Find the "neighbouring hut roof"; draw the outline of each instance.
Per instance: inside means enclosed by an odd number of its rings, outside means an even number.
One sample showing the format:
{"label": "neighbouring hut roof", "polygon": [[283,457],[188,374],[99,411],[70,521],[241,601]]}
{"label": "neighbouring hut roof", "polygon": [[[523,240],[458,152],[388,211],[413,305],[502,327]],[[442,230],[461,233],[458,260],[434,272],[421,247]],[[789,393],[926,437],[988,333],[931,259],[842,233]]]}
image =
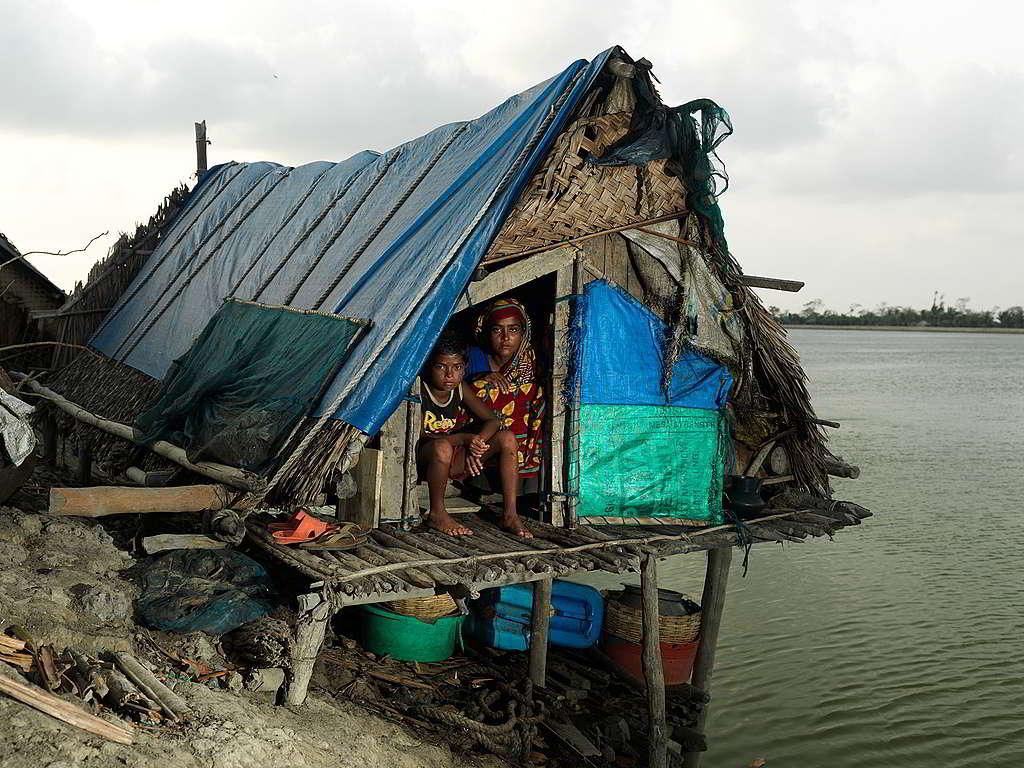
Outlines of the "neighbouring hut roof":
{"label": "neighbouring hut roof", "polygon": [[2,271],[0,275],[0,289],[3,301],[20,304],[28,311],[38,311],[54,309],[60,306],[65,298],[65,293],[27,260],[6,236],[0,233],[0,263]]}
{"label": "neighbouring hut roof", "polygon": [[[738,378],[747,380],[745,423],[757,426],[754,442],[780,428],[789,428],[795,474],[800,486],[826,492],[823,436],[813,419],[803,373],[782,329],[739,278],[742,273],[725,244],[715,184],[724,177],[713,150],[731,129],[724,111],[705,99],[670,110],[660,103],[646,61],[633,62],[620,48],[611,48],[588,62],[582,60],[472,121],[450,124],[383,154],[365,151],[339,163],[315,163],[294,168],[270,163],[226,163],[207,172],[162,234],[151,255],[139,258],[103,291],[103,299],[119,298],[89,342],[109,359],[81,356],[57,388],[67,390],[73,377],[90,383],[77,392],[98,401],[84,404],[110,418],[131,421],[174,360],[184,354],[226,297],[339,313],[371,321],[369,330],[324,395],[319,411],[342,422],[320,437],[320,459],[336,459],[349,426],[373,434],[406,391],[479,262],[511,261],[576,237],[655,219],[679,218],[696,256],[733,293],[745,330]],[[112,271],[107,267],[80,291],[82,296],[100,295],[93,286]],[[660,145],[638,150],[639,139],[653,136]]]}

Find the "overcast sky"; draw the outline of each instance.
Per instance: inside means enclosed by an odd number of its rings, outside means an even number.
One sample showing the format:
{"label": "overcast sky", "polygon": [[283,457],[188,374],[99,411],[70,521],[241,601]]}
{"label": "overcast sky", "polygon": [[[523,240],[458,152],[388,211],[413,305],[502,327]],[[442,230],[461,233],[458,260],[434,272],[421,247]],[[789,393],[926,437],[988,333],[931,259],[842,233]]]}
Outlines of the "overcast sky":
{"label": "overcast sky", "polygon": [[187,2],[63,2],[0,0],[0,160],[0,228],[22,251],[77,248],[104,229],[113,232],[82,257],[32,257],[33,262],[63,288],[70,288],[121,231],[150,215],[162,196],[194,170],[193,121],[208,120],[210,162],[270,160],[291,165],[344,158],[364,148],[382,151],[444,123],[476,117],[516,93],[614,44],[653,62],[663,99],[672,106],[697,97],[710,97],[731,112],[736,131],[718,151],[732,179],[722,202],[731,249],[748,273],[805,280],[801,294],[765,293],[767,302],[793,309],[816,297],[837,310],[885,303],[927,307],[937,290],[950,302],[968,296],[974,309],[1024,304],[1024,270],[1019,266],[1024,229],[1024,57],[1020,37],[1024,14],[1006,2],[529,2]]}

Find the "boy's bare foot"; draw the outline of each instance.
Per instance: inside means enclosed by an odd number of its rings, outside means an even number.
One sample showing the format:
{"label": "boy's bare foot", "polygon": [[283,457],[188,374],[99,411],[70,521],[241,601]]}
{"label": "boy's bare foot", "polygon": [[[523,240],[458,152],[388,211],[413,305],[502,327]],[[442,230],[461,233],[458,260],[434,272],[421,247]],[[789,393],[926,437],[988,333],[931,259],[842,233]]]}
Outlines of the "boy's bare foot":
{"label": "boy's bare foot", "polygon": [[473,532],[467,527],[458,523],[446,510],[439,513],[431,511],[426,521],[428,526],[440,532],[453,536],[461,536],[472,535]]}
{"label": "boy's bare foot", "polygon": [[525,527],[517,513],[503,513],[499,522],[499,527],[508,532],[519,536],[523,538],[533,538],[533,534]]}

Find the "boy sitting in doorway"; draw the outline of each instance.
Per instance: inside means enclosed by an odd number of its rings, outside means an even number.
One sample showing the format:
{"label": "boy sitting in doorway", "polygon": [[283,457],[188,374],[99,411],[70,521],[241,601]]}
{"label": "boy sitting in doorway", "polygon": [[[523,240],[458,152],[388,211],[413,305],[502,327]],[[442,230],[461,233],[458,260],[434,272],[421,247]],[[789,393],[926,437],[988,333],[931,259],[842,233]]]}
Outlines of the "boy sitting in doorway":
{"label": "boy sitting in doorway", "polygon": [[[489,460],[497,459],[501,480],[504,507],[500,527],[525,538],[533,537],[523,525],[516,510],[518,488],[517,443],[513,433],[501,429],[497,418],[463,382],[468,358],[467,346],[454,332],[446,330],[441,335],[427,361],[421,380],[422,429],[417,448],[417,458],[421,474],[426,476],[429,491],[430,507],[427,522],[430,527],[452,536],[469,535],[473,532],[451,517],[444,505],[445,488],[449,479],[463,479],[468,475],[478,475]],[[460,412],[477,420],[461,430]]]}

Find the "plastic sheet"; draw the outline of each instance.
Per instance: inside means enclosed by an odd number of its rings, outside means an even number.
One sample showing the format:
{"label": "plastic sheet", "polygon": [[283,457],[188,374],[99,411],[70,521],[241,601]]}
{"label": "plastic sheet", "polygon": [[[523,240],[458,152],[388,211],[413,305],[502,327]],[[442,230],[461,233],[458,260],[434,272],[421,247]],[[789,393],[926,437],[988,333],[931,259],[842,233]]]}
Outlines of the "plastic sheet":
{"label": "plastic sheet", "polygon": [[317,411],[327,411],[341,397],[340,406],[331,415],[373,434],[406,392],[498,228],[564,124],[603,69],[612,48],[589,61],[576,61],[556,76],[512,98],[476,120],[447,125],[384,154],[363,152],[341,163],[316,163],[291,169],[270,163],[230,164],[211,170],[90,343],[99,350],[160,380],[200,333],[226,296],[369,319],[371,327],[327,391]]}
{"label": "plastic sheet", "polygon": [[733,380],[727,368],[691,350],[684,351],[672,368],[672,379],[667,392],[661,386],[663,349],[666,333],[665,324],[652,312],[630,295],[603,280],[586,284],[582,310],[577,316],[577,344],[582,344],[582,403],[685,406],[690,408],[719,409],[725,404]]}
{"label": "plastic sheet", "polygon": [[323,391],[350,352],[364,323],[335,315],[305,312],[230,300],[223,305],[188,352],[173,365],[156,400],[137,418],[138,441],[147,444],[162,439],[184,448],[193,462],[204,456],[255,472],[265,471],[277,455],[295,424],[316,405]]}
{"label": "plastic sheet", "polygon": [[259,563],[238,552],[225,550],[175,550],[141,566],[142,593],[138,602],[140,618],[144,624],[157,630],[184,634],[199,631],[215,635],[223,634],[270,612],[273,608],[269,575]]}
{"label": "plastic sheet", "polygon": [[723,416],[717,411],[666,406],[590,405],[581,406],[579,516],[666,517],[704,521],[713,524],[721,523],[724,446],[726,436]]}

